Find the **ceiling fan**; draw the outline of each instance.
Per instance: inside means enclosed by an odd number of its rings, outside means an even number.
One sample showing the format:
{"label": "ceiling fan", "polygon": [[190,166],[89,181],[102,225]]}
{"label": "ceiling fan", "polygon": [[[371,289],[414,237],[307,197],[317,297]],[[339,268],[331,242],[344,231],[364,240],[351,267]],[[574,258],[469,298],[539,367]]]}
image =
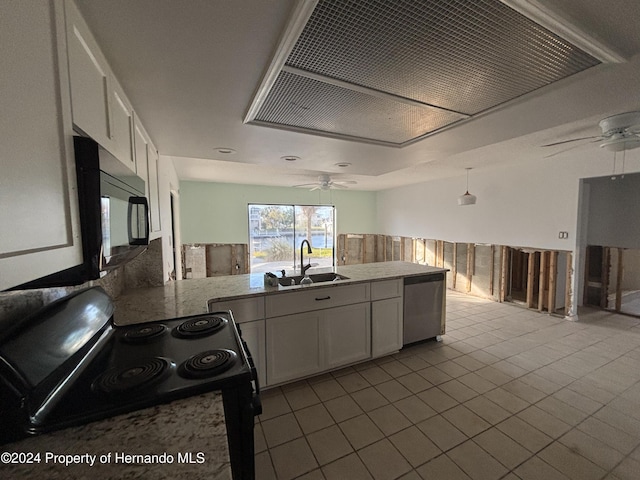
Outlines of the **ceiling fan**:
{"label": "ceiling fan", "polygon": [[[604,118],[598,123],[602,131],[602,135],[575,138],[543,145],[543,147],[549,147],[587,140],[591,140],[591,143],[601,142],[599,147],[606,148],[614,152],[628,150],[640,147],[640,111],[635,111],[615,115]],[[546,157],[550,157],[581,145],[575,145],[568,149],[562,150]]]}
{"label": "ceiling fan", "polygon": [[344,189],[349,187],[344,186],[358,183],[355,181],[348,180],[340,181],[335,181],[331,179],[330,175],[326,174],[320,174],[316,182],[296,185],[293,187],[311,187],[309,191],[320,190],[328,190],[336,188]]}

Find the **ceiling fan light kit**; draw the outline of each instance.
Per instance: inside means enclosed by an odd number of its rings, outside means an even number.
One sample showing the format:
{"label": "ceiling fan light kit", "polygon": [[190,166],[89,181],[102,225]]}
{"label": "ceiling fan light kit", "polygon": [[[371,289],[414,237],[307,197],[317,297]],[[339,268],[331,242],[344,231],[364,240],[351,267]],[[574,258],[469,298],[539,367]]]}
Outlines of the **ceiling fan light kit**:
{"label": "ceiling fan light kit", "polygon": [[599,146],[615,152],[628,150],[640,147],[640,112],[629,112],[611,116],[603,119],[598,123],[606,140]]}
{"label": "ceiling fan light kit", "polygon": [[[640,111],[634,111],[613,115],[602,119],[598,124],[602,132],[602,135],[570,139],[543,145],[543,147],[548,147],[586,140],[593,142],[602,141],[599,146],[610,151],[616,152],[634,149],[640,147]],[[548,158],[568,150],[561,150],[544,158]],[[582,145],[576,145],[567,149],[569,150]]]}
{"label": "ceiling fan light kit", "polygon": [[634,149],[640,147],[640,137],[630,138],[626,138],[623,137],[619,138],[614,138],[610,140],[603,142],[600,146],[601,148],[605,148],[608,150],[616,152]]}

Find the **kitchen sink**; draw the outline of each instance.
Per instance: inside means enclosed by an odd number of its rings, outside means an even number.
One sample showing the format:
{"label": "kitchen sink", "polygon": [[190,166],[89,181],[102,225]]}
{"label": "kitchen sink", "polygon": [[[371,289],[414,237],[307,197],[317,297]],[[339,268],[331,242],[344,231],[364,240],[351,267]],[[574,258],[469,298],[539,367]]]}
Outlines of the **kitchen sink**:
{"label": "kitchen sink", "polygon": [[[320,283],[333,282],[341,280],[345,280],[350,278],[336,273],[330,272],[332,273],[324,273],[312,274],[308,275],[313,283]],[[298,276],[294,276],[278,278],[279,285],[283,286],[300,285],[300,281],[305,277],[298,274]]]}

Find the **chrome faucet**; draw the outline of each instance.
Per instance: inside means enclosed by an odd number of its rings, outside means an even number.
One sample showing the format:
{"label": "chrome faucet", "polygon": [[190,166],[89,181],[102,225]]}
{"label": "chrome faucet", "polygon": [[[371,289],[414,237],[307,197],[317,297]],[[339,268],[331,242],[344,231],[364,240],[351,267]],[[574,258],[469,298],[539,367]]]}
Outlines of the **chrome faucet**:
{"label": "chrome faucet", "polygon": [[307,253],[311,255],[312,251],[309,241],[306,239],[304,239],[301,244],[300,251],[300,258],[301,274],[304,276],[309,268],[311,268],[310,259],[309,260],[309,264],[306,266],[303,265],[303,257],[304,249],[303,249],[305,242],[307,245]]}

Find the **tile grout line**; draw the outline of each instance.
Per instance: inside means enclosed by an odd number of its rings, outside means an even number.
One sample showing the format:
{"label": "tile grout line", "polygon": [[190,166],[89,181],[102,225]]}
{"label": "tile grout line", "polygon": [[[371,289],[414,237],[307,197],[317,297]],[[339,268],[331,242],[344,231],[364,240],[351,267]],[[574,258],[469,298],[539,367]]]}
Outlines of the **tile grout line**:
{"label": "tile grout line", "polygon": [[[540,369],[548,367],[555,370],[552,365],[556,362],[565,359],[581,352],[588,348],[590,348],[599,343],[615,337],[613,334],[588,344],[582,346],[576,350],[549,362],[541,365],[536,368],[531,370],[527,369],[523,369],[524,373],[516,377],[511,377],[511,375],[507,374],[512,379],[502,384],[498,385],[476,373],[477,371],[486,367],[489,367],[501,361],[506,361],[510,363],[508,359],[515,356],[535,349],[542,345],[537,345],[512,355],[502,358],[495,356],[494,357],[498,359],[496,362],[488,363],[470,356],[473,353],[482,352],[491,346],[506,342],[514,338],[524,337],[535,332],[535,330],[526,332],[522,332],[515,336],[508,339],[503,339],[493,344],[480,348],[475,348],[466,352],[462,352],[454,347],[456,342],[463,342],[467,338],[471,338],[486,334],[491,334],[491,331],[496,329],[490,329],[472,336],[463,338],[455,341],[450,344],[439,345],[428,351],[436,351],[442,348],[449,347],[460,354],[451,358],[448,357],[444,360],[439,362],[433,363],[423,358],[418,354],[412,354],[408,353],[404,355],[400,353],[391,356],[397,361],[401,363],[410,370],[410,372],[397,377],[391,376],[392,379],[398,382],[400,378],[413,374],[419,374],[419,370],[416,370],[405,364],[402,360],[417,356],[428,365],[425,369],[433,367],[442,372],[438,367],[439,364],[451,361],[468,371],[465,373],[454,377],[449,375],[450,379],[444,382],[433,384],[423,377],[425,381],[429,382],[429,387],[423,390],[414,391],[410,389],[411,394],[404,398],[417,397],[419,393],[435,388],[438,388],[441,392],[446,393],[438,387],[439,386],[455,380],[471,390],[476,394],[474,396],[466,400],[458,400],[454,398],[456,405],[435,413],[436,414],[427,418],[432,418],[436,416],[440,416],[449,423],[447,419],[442,414],[450,410],[459,406],[463,406],[468,409],[474,414],[489,424],[489,427],[471,436],[469,436],[463,432],[460,432],[467,438],[462,442],[457,444],[447,450],[442,450],[438,447],[441,453],[421,464],[414,467],[410,464],[412,468],[412,471],[414,471],[442,455],[446,455],[450,451],[465,442],[469,440],[473,441],[473,443],[485,452],[492,458],[509,470],[503,477],[508,475],[535,456],[536,456],[543,450],[555,443],[563,444],[559,440],[572,431],[577,430],[586,435],[599,441],[597,438],[593,437],[589,434],[578,429],[578,427],[590,418],[595,416],[599,412],[607,406],[614,400],[620,397],[625,393],[632,389],[638,382],[637,380],[629,385],[621,393],[616,393],[613,399],[603,404],[595,410],[591,412],[587,412],[571,405],[565,402],[561,399],[553,396],[561,390],[568,389],[572,391],[576,394],[584,397],[597,403],[601,403],[600,402],[582,394],[578,391],[570,389],[570,386],[579,381],[584,381],[583,379],[590,374],[608,365],[612,364],[621,358],[623,358],[627,353],[638,350],[640,347],[634,347],[615,357],[610,359],[606,357],[600,356],[600,358],[607,361],[601,365],[594,367],[588,372],[576,378],[561,371],[556,370],[558,373],[572,378],[571,382],[564,384],[558,384],[553,381],[541,376],[542,379],[550,383],[555,384],[558,388],[549,393],[538,389],[533,385],[526,381],[522,380],[522,378],[530,374],[535,374]],[[533,453],[514,439],[511,439],[516,443],[532,454],[528,458],[514,467],[510,468],[503,464],[496,458],[474,441],[475,438],[488,430],[492,428],[497,428],[497,425],[517,415],[532,406],[535,406],[548,415],[552,417],[557,418],[556,416],[538,405],[550,397],[554,397],[555,400],[567,405],[570,408],[576,409],[587,415],[576,424],[568,424],[570,429],[556,437],[554,436],[550,437],[552,441]],[[491,399],[484,397],[487,393],[503,387],[505,385],[516,380],[520,381],[529,387],[539,391],[545,395],[534,402],[523,398],[507,390],[510,394],[515,396],[528,404],[528,406],[514,412],[508,412],[511,414],[499,422],[495,424],[492,423],[470,409],[465,404],[474,398],[483,397],[489,402],[494,403]],[[494,388],[481,393],[464,383],[459,381],[458,378],[465,375],[469,374],[470,372],[479,376],[484,380],[494,385]],[[368,411],[363,412],[364,415],[377,426],[377,425],[369,413],[389,405],[394,405],[395,402],[390,401],[386,396],[375,387],[381,383],[373,384],[368,380],[360,375],[364,380],[368,386],[352,392],[348,392],[333,398],[339,398],[345,396],[349,396],[354,401],[352,394],[365,388],[374,388],[378,393],[384,397],[387,403],[384,405]],[[460,359],[465,356],[467,356],[483,365],[472,370],[467,368],[463,365],[455,361],[456,359]],[[611,468],[608,469],[596,464],[597,465],[609,474],[622,463],[633,455],[635,448],[631,452],[624,454],[618,451],[622,455],[624,455],[622,459]],[[280,394],[283,395],[300,429],[302,432],[302,429],[296,416],[293,408],[284,391],[280,388]],[[399,410],[400,414],[409,421],[410,425],[392,434],[393,435],[418,425],[415,423],[405,415],[405,413]],[[389,439],[391,437],[383,432],[384,436],[381,440],[386,439],[390,442],[394,449],[399,452],[402,457],[408,462],[408,460]],[[319,469],[322,469],[322,467],[306,438],[306,436],[303,431],[303,436],[315,459]],[[588,329],[589,325],[585,323],[584,327],[577,332],[571,332],[561,337],[566,338],[586,329]],[[379,367],[385,363],[387,363],[392,360],[388,360],[388,361],[372,363],[372,367],[377,366]],[[329,413],[334,423],[332,423],[340,428],[340,425],[330,411]],[[519,417],[518,418],[524,421],[530,426],[546,435],[546,433],[541,431],[535,426]],[[360,450],[356,450],[351,441],[347,438],[348,443],[356,454]],[[360,370],[356,368],[352,373],[356,373],[367,370],[369,368],[364,368]],[[334,462],[349,455],[351,453],[348,453],[331,461]],[[365,466],[370,473],[372,473],[369,468],[361,458],[360,460]],[[618,428],[605,421],[604,422],[612,428]],[[307,382],[305,386],[313,389],[312,385]],[[619,413],[624,415],[624,412],[618,411],[615,407],[611,407]],[[591,462],[590,458],[583,457],[579,456],[587,461]],[[325,401],[318,399],[321,401],[318,403],[324,406]],[[539,330],[552,326],[559,325],[558,324],[546,326]],[[334,376],[334,380],[340,377],[338,376]],[[267,444],[267,451],[271,450],[270,449]],[[544,462],[543,458],[537,457],[542,461]],[[551,468],[555,468],[546,462]],[[514,364],[515,367],[523,368],[516,365]],[[365,448],[371,444],[361,447]],[[467,344],[473,347],[476,347],[471,344]],[[467,328],[463,326],[459,329]],[[484,352],[490,355],[492,353]],[[274,466],[274,472],[277,473]],[[404,385],[400,381],[400,385]],[[495,404],[499,407],[501,405]],[[419,397],[418,400],[422,401]],[[566,445],[562,445],[568,448]]]}

